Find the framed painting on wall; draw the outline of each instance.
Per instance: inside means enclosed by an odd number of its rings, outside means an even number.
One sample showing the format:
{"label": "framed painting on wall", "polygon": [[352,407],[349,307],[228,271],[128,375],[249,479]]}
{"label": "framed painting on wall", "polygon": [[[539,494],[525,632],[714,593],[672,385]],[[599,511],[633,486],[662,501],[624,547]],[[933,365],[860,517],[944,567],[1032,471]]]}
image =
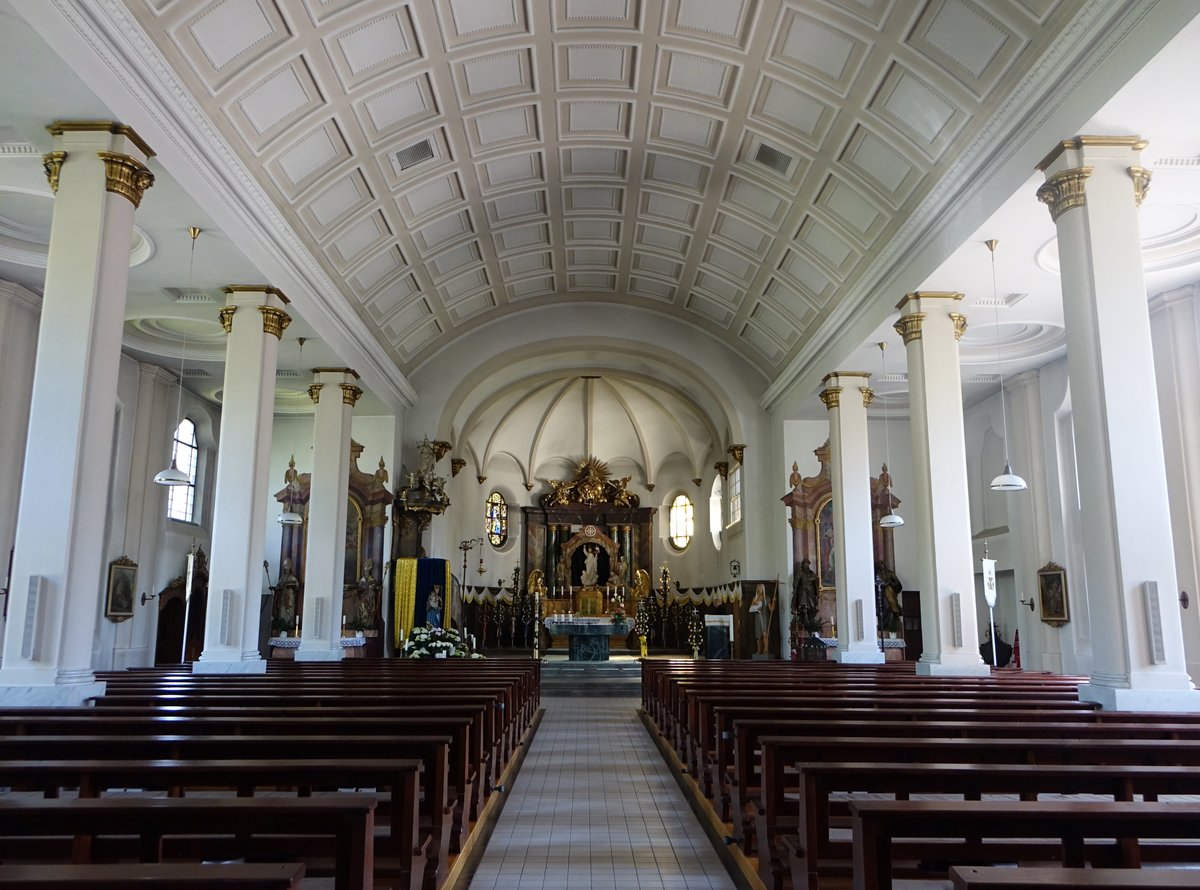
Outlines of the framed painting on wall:
{"label": "framed painting on wall", "polygon": [[105,617],[115,622],[121,622],[133,617],[134,594],[137,576],[137,564],[124,555],[110,563],[109,568],[105,613]]}
{"label": "framed painting on wall", "polygon": [[834,589],[836,584],[835,548],[834,547],[835,535],[833,519],[833,501],[831,497],[821,505],[817,514],[817,525],[818,575],[819,587],[823,589]]}
{"label": "framed painting on wall", "polygon": [[1069,621],[1069,607],[1065,569],[1054,562],[1050,562],[1037,571],[1042,621],[1054,627],[1060,627]]}

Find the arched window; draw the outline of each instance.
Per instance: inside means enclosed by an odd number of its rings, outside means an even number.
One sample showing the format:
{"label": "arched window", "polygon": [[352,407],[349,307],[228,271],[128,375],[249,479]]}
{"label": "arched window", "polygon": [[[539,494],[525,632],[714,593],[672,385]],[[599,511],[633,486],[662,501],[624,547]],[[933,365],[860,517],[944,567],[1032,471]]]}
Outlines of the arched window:
{"label": "arched window", "polygon": [[669,514],[670,542],[675,549],[682,550],[686,548],[694,534],[694,506],[691,500],[684,494],[677,495],[671,505]]}
{"label": "arched window", "polygon": [[508,535],[508,505],[499,491],[493,491],[488,497],[485,508],[485,529],[489,543],[495,547],[500,547],[506,542]]}
{"label": "arched window", "polygon": [[186,522],[193,522],[198,449],[195,426],[191,420],[183,417],[174,434],[172,455],[174,464],[178,469],[187,475],[189,480],[187,485],[173,485],[168,490],[167,517],[171,519]]}
{"label": "arched window", "polygon": [[729,485],[729,525],[731,526],[741,521],[742,515],[742,480],[741,467],[737,466],[730,470],[728,479]]}
{"label": "arched window", "polygon": [[709,529],[715,549],[720,550],[722,546],[723,514],[723,490],[721,477],[717,475],[714,479],[709,498]]}

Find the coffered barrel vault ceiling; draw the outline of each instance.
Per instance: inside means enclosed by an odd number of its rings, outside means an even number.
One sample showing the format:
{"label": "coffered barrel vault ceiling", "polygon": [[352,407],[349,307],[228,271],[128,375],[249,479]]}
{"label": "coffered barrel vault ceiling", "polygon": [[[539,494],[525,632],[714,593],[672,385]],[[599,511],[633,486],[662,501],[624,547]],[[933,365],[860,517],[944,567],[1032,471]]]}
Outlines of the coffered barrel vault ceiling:
{"label": "coffered barrel vault ceiling", "polygon": [[643,307],[706,329],[730,343],[769,380],[777,378],[846,296],[870,287],[868,268],[921,212],[942,178],[1089,8],[1085,0],[902,0],[427,0],[405,4],[391,0],[120,0],[213,122],[402,373],[409,374],[452,339],[499,316],[550,301],[603,301]]}

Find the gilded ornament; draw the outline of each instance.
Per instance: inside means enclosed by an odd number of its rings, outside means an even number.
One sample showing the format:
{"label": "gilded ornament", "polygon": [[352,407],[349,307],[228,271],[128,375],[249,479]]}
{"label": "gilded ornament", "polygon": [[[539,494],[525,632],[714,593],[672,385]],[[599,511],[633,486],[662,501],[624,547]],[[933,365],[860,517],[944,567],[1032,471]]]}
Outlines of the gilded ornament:
{"label": "gilded ornament", "polygon": [[954,328],[954,336],[956,341],[960,340],[964,333],[967,327],[967,319],[965,315],[960,313],[952,312],[949,315],[953,322]]}
{"label": "gilded ornament", "polygon": [[452,450],[452,446],[450,442],[442,440],[436,440],[429,443],[432,447],[435,460],[440,461]]}
{"label": "gilded ornament", "polygon": [[467,463],[465,459],[459,458],[452,458],[451,465],[452,477],[456,477],[462,469],[464,469]]}
{"label": "gilded ornament", "polygon": [[42,158],[45,174],[52,191],[56,193],[58,188],[61,169],[63,163],[67,157],[66,151],[53,151],[44,154]]}
{"label": "gilded ornament", "polygon": [[728,447],[727,451],[739,464],[743,463],[744,451],[746,446],[743,444],[732,444]]}
{"label": "gilded ornament", "polygon": [[655,488],[655,483],[649,482],[645,484],[648,491],[653,492]]}
{"label": "gilded ornament", "polygon": [[308,387],[307,391],[310,398],[314,404],[319,404],[320,392],[324,384],[318,383],[314,383]]}
{"label": "gilded ornament", "polygon": [[579,463],[575,480],[544,480],[551,486],[551,491],[541,497],[542,506],[565,506],[573,504],[592,506],[606,504],[635,507],[639,505],[639,498],[627,489],[631,477],[627,476],[615,481],[608,478],[609,472],[607,465],[593,456]]}
{"label": "gilded ornament", "polygon": [[869,387],[863,385],[860,389],[862,395],[863,405],[864,408],[869,407],[874,398],[874,391]]}
{"label": "gilded ornament", "polygon": [[893,326],[906,345],[913,341],[921,338],[922,327],[926,314],[922,312],[918,312],[901,316]]}
{"label": "gilded ornament", "polygon": [[697,477],[692,479],[693,482],[698,489],[701,485],[702,479],[701,477]]}
{"label": "gilded ornament", "polygon": [[714,469],[723,480],[727,479],[729,467],[729,463],[726,461],[720,461],[714,464]]}
{"label": "gilded ornament", "polygon": [[274,335],[278,339],[282,339],[282,333],[291,324],[291,317],[282,310],[271,306],[259,306],[258,311],[263,315],[263,333]]}
{"label": "gilded ornament", "polygon": [[233,317],[237,310],[237,306],[230,305],[219,310],[219,320],[226,334],[231,334],[233,325]]}
{"label": "gilded ornament", "polygon": [[138,207],[145,191],[154,184],[154,175],[144,164],[126,155],[107,151],[100,151],[96,154],[105,163],[106,191],[124,196],[130,200],[134,207]]}
{"label": "gilded ornament", "polygon": [[364,392],[361,388],[352,384],[343,383],[339,384],[342,391],[342,399],[344,404],[353,407]]}
{"label": "gilded ornament", "polygon": [[526,490],[527,491],[532,491],[533,486],[533,482],[526,482],[524,483],[523,483]]}
{"label": "gilded ornament", "polygon": [[486,480],[488,476],[482,474],[477,476],[478,483],[482,485]]}
{"label": "gilded ornament", "polygon": [[1140,166],[1134,165],[1127,168],[1128,172],[1133,180],[1134,188],[1135,203],[1137,207],[1141,206],[1147,194],[1152,176],[1152,171]]}
{"label": "gilded ornament", "polygon": [[46,127],[49,133],[54,136],[60,136],[67,132],[105,132],[126,138],[147,158],[153,157],[155,153],[141,137],[129,126],[106,120],[85,120],[83,121],[56,121]]}
{"label": "gilded ornament", "polygon": [[1086,204],[1085,182],[1093,171],[1093,167],[1082,167],[1057,173],[1045,182],[1036,192],[1037,199],[1048,206],[1053,221],[1057,221],[1062,214],[1073,208]]}
{"label": "gilded ornament", "polygon": [[222,288],[222,291],[227,294],[246,293],[251,293],[272,295],[278,297],[285,305],[289,305],[290,301],[282,291],[277,288],[267,285],[227,285]]}
{"label": "gilded ornament", "polygon": [[840,395],[843,387],[837,386],[835,387],[828,387],[819,393],[819,397],[825,405],[827,409],[831,410],[840,406]]}

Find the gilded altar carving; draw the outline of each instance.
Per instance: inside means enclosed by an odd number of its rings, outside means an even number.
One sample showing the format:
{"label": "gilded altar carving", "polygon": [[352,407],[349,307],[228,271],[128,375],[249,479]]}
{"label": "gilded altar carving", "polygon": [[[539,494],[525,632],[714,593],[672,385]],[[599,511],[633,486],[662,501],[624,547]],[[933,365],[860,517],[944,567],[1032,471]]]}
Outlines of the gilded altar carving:
{"label": "gilded altar carving", "polygon": [[552,490],[541,498],[542,506],[567,506],[573,504],[589,505],[610,504],[617,506],[637,507],[640,499],[626,488],[631,478],[627,476],[615,481],[610,479],[607,464],[593,457],[589,457],[578,464],[575,480],[545,480]]}

